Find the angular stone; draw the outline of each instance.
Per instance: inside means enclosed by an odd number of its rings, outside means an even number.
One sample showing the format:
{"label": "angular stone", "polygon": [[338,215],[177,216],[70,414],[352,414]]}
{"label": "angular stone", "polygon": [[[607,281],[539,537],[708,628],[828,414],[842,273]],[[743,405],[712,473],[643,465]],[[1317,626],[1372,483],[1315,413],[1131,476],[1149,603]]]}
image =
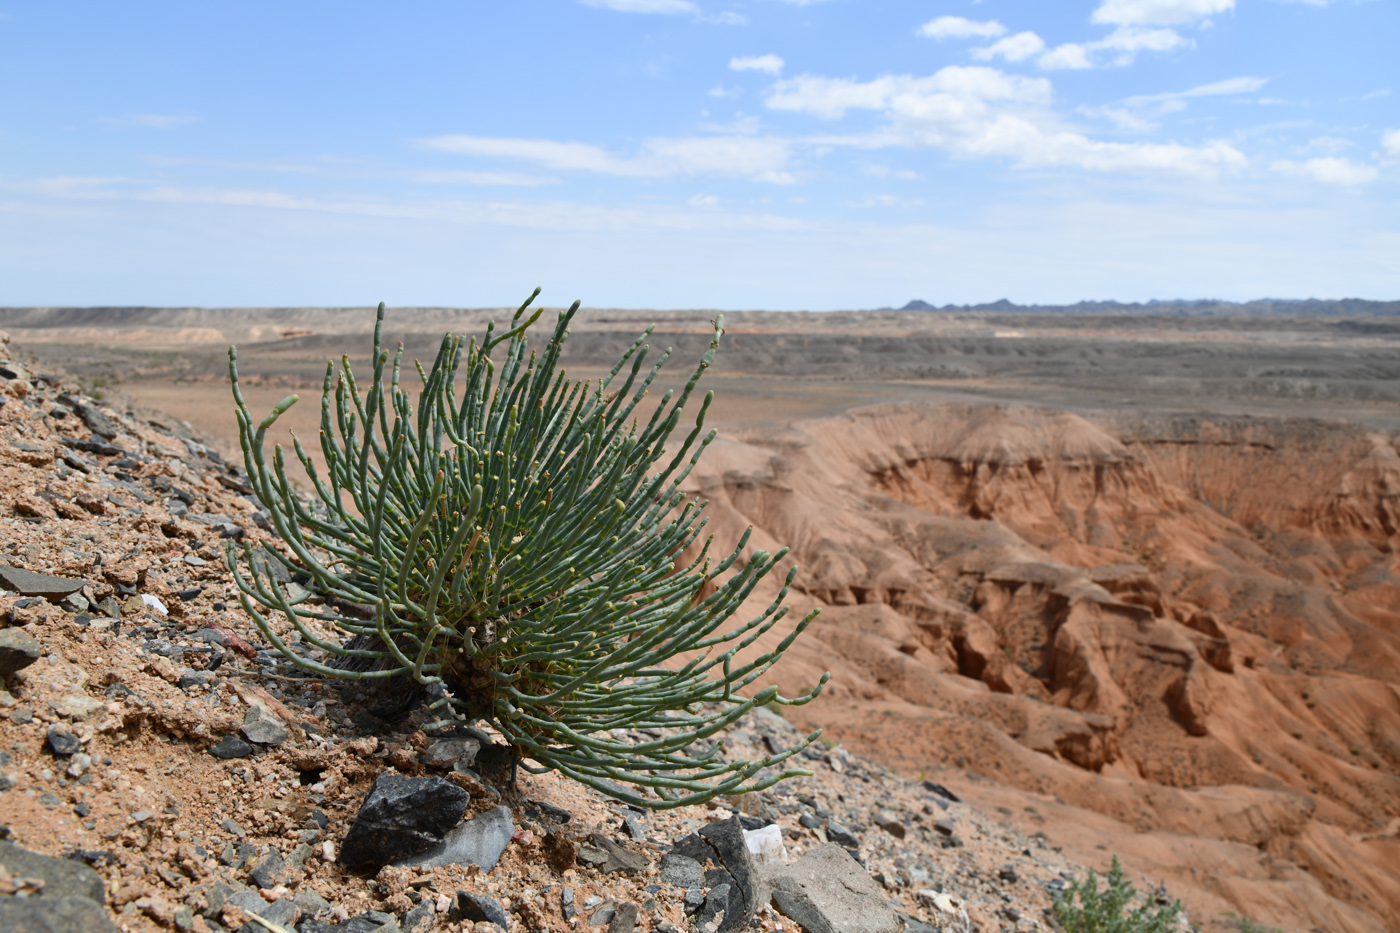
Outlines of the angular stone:
{"label": "angular stone", "polygon": [[875,815],[874,823],[897,839],[904,839],[907,832],[906,826],[893,814],[881,811]]}
{"label": "angular stone", "polygon": [[33,572],[0,563],[0,585],[23,596],[36,596],[45,598],[56,603],[70,594],[78,592],[86,585],[86,581]]}
{"label": "angular stone", "polygon": [[[460,819],[470,798],[466,791],[441,778],[414,778],[385,773],[377,779],[345,837],[338,860],[342,866],[383,865],[410,858],[428,850],[440,849],[445,844],[444,836]],[[483,818],[479,817],[464,825],[471,826]],[[514,826],[506,836],[507,844]],[[453,860],[449,859],[439,864],[450,864]],[[405,864],[419,864],[415,860]]]}
{"label": "angular stone", "polygon": [[[735,889],[731,896],[731,912],[735,922],[732,926],[727,918],[720,931],[736,930],[749,921],[760,906],[767,902],[767,892],[758,873],[745,839],[741,820],[736,816],[728,820],[708,824],[699,830],[699,834],[715,851],[719,862],[733,879]],[[733,903],[735,893],[739,897],[738,903]]]}
{"label": "angular stone", "polygon": [[695,887],[703,885],[704,872],[700,863],[691,858],[673,852],[662,856],[660,878],[662,882],[683,888]]}
{"label": "angular stone", "polygon": [[606,858],[599,869],[605,872],[613,872],[634,873],[644,871],[651,865],[647,858],[624,847],[603,834],[593,833],[590,837],[590,841],[597,849],[606,853]]}
{"label": "angular stone", "polygon": [[737,928],[734,913],[731,909],[730,885],[721,883],[711,887],[697,918],[697,929],[702,933],[720,933]]}
{"label": "angular stone", "polygon": [[435,906],[431,898],[424,898],[420,903],[405,913],[400,922],[401,933],[427,933],[436,926],[436,915]]}
{"label": "angular stone", "polygon": [[[7,840],[0,840],[0,863],[13,877],[41,878],[45,881],[43,898],[80,898],[99,904],[105,903],[105,886],[101,878],[93,869],[78,861],[50,857],[28,851]],[[4,924],[0,922],[0,929],[8,929]],[[0,896],[0,901],[9,900]]]}
{"label": "angular stone", "polygon": [[934,827],[937,832],[945,836],[953,836],[955,832],[955,825],[950,819],[940,819],[934,822]]}
{"label": "angular stone", "polygon": [[239,738],[235,736],[227,736],[208,750],[211,756],[222,759],[233,759],[247,757],[253,753],[253,746]]}
{"label": "angular stone", "polygon": [[476,738],[465,737],[439,740],[429,744],[422,758],[423,764],[428,767],[441,770],[450,770],[459,763],[468,767],[472,765],[480,748],[480,743]]}
{"label": "angular stone", "polygon": [[794,864],[773,868],[765,878],[771,888],[773,905],[809,933],[899,933],[902,924],[875,882],[844,848],[836,844],[825,844],[812,849]]}
{"label": "angular stone", "polygon": [[250,872],[250,878],[261,888],[271,888],[288,883],[291,879],[292,870],[276,847],[272,847],[269,852]]}
{"label": "angular stone", "polygon": [[249,709],[240,731],[247,740],[260,745],[279,746],[290,737],[290,731],[282,720],[272,712],[260,706],[254,706]]}
{"label": "angular stone", "polygon": [[104,907],[84,898],[43,896],[27,898],[0,897],[0,929],[10,933],[73,933],[78,930],[87,933],[117,933],[117,929],[110,920]]}
{"label": "angular stone", "polygon": [[638,909],[636,905],[631,903],[624,903],[618,907],[609,924],[608,933],[633,933],[638,920]]}
{"label": "angular stone", "polygon": [[51,703],[51,707],[58,715],[77,720],[86,719],[101,711],[105,710],[106,703],[84,694],[68,694]]}
{"label": "angular stone", "polygon": [[49,726],[46,732],[46,744],[54,755],[67,757],[76,753],[82,748],[79,739],[66,727],[60,724],[54,724]]}
{"label": "angular stone", "polygon": [[[488,872],[495,867],[513,837],[515,828],[509,807],[501,806],[480,814],[446,833],[441,842],[422,852],[396,861],[394,865],[403,867],[430,868],[452,865],[476,865]],[[421,780],[441,780],[434,778]]]}
{"label": "angular stone", "polygon": [[856,834],[835,820],[830,820],[825,831],[830,840],[849,849],[858,849],[860,845],[860,839]]}
{"label": "angular stone", "polygon": [[504,929],[508,929],[509,923],[507,915],[499,902],[489,896],[458,891],[448,914],[448,920],[480,922],[484,921],[496,924]]}
{"label": "angular stone", "polygon": [[108,440],[117,436],[121,430],[113,420],[92,405],[78,401],[73,406],[74,411],[92,433]]}
{"label": "angular stone", "polygon": [[954,803],[961,802],[959,797],[942,785],[932,781],[924,780],[922,784],[923,789]]}

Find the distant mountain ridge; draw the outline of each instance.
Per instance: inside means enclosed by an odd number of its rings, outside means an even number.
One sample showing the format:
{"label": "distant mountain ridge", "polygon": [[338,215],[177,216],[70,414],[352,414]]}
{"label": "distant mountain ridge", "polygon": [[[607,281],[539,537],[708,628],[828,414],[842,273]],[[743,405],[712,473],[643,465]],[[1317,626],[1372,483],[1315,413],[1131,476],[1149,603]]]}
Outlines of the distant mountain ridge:
{"label": "distant mountain ridge", "polygon": [[[948,304],[940,307],[919,299],[912,300],[897,310],[908,311],[1031,313],[1097,314],[1142,312],[1154,314],[1171,314],[1205,316],[1228,315],[1289,316],[1400,316],[1400,301],[1378,301],[1353,298],[1335,299],[1276,299],[1266,298],[1247,302],[1232,302],[1215,299],[1196,299],[1150,300],[1146,302],[1083,301],[1070,305],[1018,305],[1006,299],[975,305],[960,305]],[[887,307],[874,310],[885,311],[897,309]]]}

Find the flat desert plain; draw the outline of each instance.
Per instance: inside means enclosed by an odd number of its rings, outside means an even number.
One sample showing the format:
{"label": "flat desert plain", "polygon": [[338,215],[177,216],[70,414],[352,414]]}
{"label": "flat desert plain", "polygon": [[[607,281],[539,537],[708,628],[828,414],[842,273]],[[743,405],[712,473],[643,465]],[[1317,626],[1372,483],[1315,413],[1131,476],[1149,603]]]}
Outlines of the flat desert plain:
{"label": "flat desert plain", "polygon": [[[700,386],[715,393],[707,423],[720,431],[687,487],[709,502],[709,532],[729,547],[752,525],[752,548],[789,547],[796,574],[787,625],[814,608],[822,611],[770,677],[789,694],[833,672],[822,698],[787,715],[907,775],[925,774],[1101,870],[1118,854],[1133,877],[1163,882],[1214,930],[1234,914],[1288,930],[1377,931],[1400,929],[1400,395],[1400,320],[1393,318],[928,312],[727,313],[721,351]],[[17,344],[98,387],[170,413],[232,446],[237,442],[227,375],[227,344],[238,344],[241,381],[256,418],[293,391],[303,398],[281,421],[315,448],[325,363],[344,354],[366,382],[373,309],[6,309],[0,319]],[[651,322],[650,356],[675,348],[657,387],[681,385],[708,343],[714,313],[582,310],[572,325],[563,365],[577,378],[599,378]],[[384,337],[427,366],[445,329],[474,335],[509,310],[390,309]],[[549,310],[534,329],[542,345],[557,312]],[[769,580],[752,605],[772,600],[780,581]]]}

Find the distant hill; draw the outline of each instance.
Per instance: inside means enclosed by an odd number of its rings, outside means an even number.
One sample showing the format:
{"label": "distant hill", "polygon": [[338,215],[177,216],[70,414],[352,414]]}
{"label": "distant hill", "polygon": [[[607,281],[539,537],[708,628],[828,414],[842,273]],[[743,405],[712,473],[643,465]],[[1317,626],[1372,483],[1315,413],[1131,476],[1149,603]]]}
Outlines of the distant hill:
{"label": "distant hill", "polygon": [[[1247,302],[1232,302],[1214,299],[1198,299],[1150,300],[1144,303],[1127,303],[1115,301],[1083,301],[1070,305],[1018,305],[1006,299],[975,305],[945,305],[940,307],[918,299],[912,300],[898,310],[911,311],[1029,313],[1102,314],[1141,313],[1204,316],[1224,315],[1369,317],[1378,316],[1400,316],[1400,301],[1378,301],[1350,298],[1334,300],[1310,299],[1273,299],[1265,298]],[[896,310],[890,307],[875,310]]]}

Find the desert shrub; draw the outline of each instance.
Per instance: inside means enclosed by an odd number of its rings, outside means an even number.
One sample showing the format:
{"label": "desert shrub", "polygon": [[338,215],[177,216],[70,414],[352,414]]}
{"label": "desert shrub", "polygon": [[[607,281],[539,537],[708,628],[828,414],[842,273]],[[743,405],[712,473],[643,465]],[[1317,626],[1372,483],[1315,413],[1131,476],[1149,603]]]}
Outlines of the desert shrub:
{"label": "desert shrub", "polygon": [[1075,879],[1053,905],[1054,916],[1068,933],[1169,933],[1183,908],[1179,900],[1169,905],[1158,905],[1150,898],[1129,913],[1125,912],[1138,895],[1126,876],[1116,855],[1106,879],[1107,885],[1101,892],[1098,887],[1098,877],[1092,870],[1083,886]]}
{"label": "desert shrub", "polygon": [[[560,313],[553,334],[537,355],[527,349],[526,332],[543,310],[529,311],[537,290],[500,334],[491,324],[479,340],[446,334],[429,369],[414,361],[423,386],[415,404],[401,387],[402,344],[393,356],[381,345],[385,306],[380,305],[373,335],[372,380],[362,388],[344,357],[338,371],[328,362],[323,385],[320,439],[326,474],[322,476],[297,438],[292,445],[315,493],[304,502],[293,490],[280,444],[267,463],[265,434],[298,397],[284,398],[262,422],[253,422],[239,388],[236,348],[229,348],[230,372],[248,478],[286,549],[228,551],[242,603],[269,642],[294,664],[324,676],[360,680],[411,677],[436,695],[437,728],[486,722],[506,738],[523,768],[558,771],[626,802],[661,809],[763,788],[804,771],[783,764],[818,736],[757,760],[724,761],[712,736],[759,704],[806,704],[827,682],[792,700],[771,687],[745,695],[817,614],[804,617],[774,648],[740,660],[739,654],[782,619],[793,567],[776,598],[754,617],[729,625],[730,618],[787,551],[744,553],[748,532],[730,552],[712,560],[709,540],[688,566],[676,565],[703,528],[703,502],[686,501],[679,487],[715,434],[703,428],[709,393],[679,447],[665,447],[724,332],[719,318],[710,347],[679,394],[669,390],[644,426],[632,416],[669,355],[644,372],[649,327],[598,382],[570,380],[556,368],[578,304]],[[299,652],[268,624],[277,613],[295,628],[302,644]],[[278,579],[289,571],[310,582],[294,598]],[[307,621],[328,624],[344,638],[318,635]],[[307,656],[307,644],[330,656],[327,664]]]}

